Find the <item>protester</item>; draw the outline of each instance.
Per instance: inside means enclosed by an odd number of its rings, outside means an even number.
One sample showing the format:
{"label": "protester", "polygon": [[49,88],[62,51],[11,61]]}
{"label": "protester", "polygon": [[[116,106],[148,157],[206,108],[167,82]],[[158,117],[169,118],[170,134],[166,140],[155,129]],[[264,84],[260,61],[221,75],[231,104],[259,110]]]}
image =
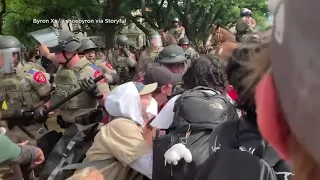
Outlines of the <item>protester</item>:
{"label": "protester", "polygon": [[[314,12],[318,12],[319,1],[312,0],[307,2],[295,0],[285,0],[283,1],[269,1],[269,8],[275,19],[273,29],[272,42],[269,47],[262,50],[256,58],[256,63],[250,78],[255,82],[262,76],[262,78],[257,85],[255,96],[257,108],[258,125],[263,136],[282,156],[290,161],[295,175],[296,180],[320,179],[320,173],[319,168],[320,159],[319,155],[320,149],[318,137],[319,135],[319,79],[318,81],[319,73],[319,29],[320,19],[314,16]],[[302,12],[297,15],[297,11]]]}
{"label": "protester", "polygon": [[[190,67],[187,70],[183,76],[182,81],[184,90],[192,89],[198,86],[202,86],[206,87],[211,88],[223,94],[225,92],[227,81],[226,83],[226,78],[224,73],[223,68],[219,60],[214,57],[208,56],[201,56],[197,60],[192,62]],[[173,120],[174,114],[173,110],[175,102],[180,95],[177,95],[169,100],[167,104],[163,108],[153,121],[151,124],[154,128],[155,127],[163,129],[168,128],[171,124]]]}
{"label": "protester", "polygon": [[143,83],[145,84],[158,83],[158,87],[152,94],[153,98],[157,101],[158,105],[159,111],[163,108],[168,100],[168,97],[172,95],[172,89],[174,84],[177,83],[181,82],[182,77],[180,74],[174,73],[173,73],[168,69],[162,66],[157,66],[148,69],[144,77]]}
{"label": "protester", "polygon": [[[171,174],[177,179],[192,180],[200,169],[210,154],[209,140],[212,132],[221,122],[237,119],[237,113],[235,108],[225,94],[226,83],[226,79],[223,72],[223,68],[218,59],[207,56],[203,56],[191,63],[191,65],[187,70],[182,79],[184,91],[180,94],[172,97],[152,122],[151,126],[161,129],[166,129],[166,135],[156,136],[153,143],[154,147],[154,151],[153,180],[169,179]],[[179,162],[170,164],[171,160],[167,161],[172,151],[181,152],[185,152],[192,155],[192,159],[182,153],[176,155]],[[167,162],[171,165],[164,166],[161,162]],[[176,150],[171,150],[171,145],[173,149],[177,149],[172,146],[181,147]],[[186,161],[180,161],[183,157]]]}
{"label": "protester", "polygon": [[[251,58],[254,53],[260,51],[254,47],[249,48],[241,48],[237,49],[229,61],[226,70],[229,82],[239,94],[237,102],[237,107],[244,113],[240,121],[234,121],[222,123],[212,134],[213,138],[211,139],[213,147],[211,148],[214,154],[218,151],[225,151],[229,148],[247,152],[261,159],[266,160],[269,165],[273,170],[278,180],[287,180],[292,179],[293,175],[291,172],[289,165],[276,154],[273,149],[268,143],[264,141],[257,126],[257,121],[256,106],[254,98],[254,86],[246,87],[245,81],[250,71],[248,65],[255,60]],[[211,174],[218,165],[216,165],[217,162],[216,158],[209,159],[207,172],[202,174],[198,179],[204,179],[203,177],[213,176]],[[219,162],[222,163],[230,163],[230,168],[237,169],[237,166],[232,166],[232,159],[230,158],[229,162]],[[215,175],[223,179],[224,175],[223,173]],[[234,139],[230,138],[234,135],[238,141],[234,143]],[[252,164],[247,163],[246,166],[253,171],[250,167]],[[236,177],[241,177],[239,173]],[[229,180],[228,178],[224,178],[225,180]]]}
{"label": "protester", "polygon": [[7,136],[0,134],[0,164],[8,164],[14,162],[21,164],[24,164],[32,162],[33,165],[39,165],[44,161],[44,157],[43,153],[40,148],[35,147],[24,144],[22,145],[18,145],[12,142]]}
{"label": "protester", "polygon": [[110,159],[110,163],[106,164],[102,167],[95,167],[100,170],[105,179],[116,180],[132,180],[142,176],[141,174],[151,178],[152,174],[152,150],[143,137],[142,128],[145,127],[147,122],[157,114],[157,103],[152,97],[151,93],[157,89],[157,83],[145,85],[140,82],[129,82],[115,88],[107,97],[105,104],[106,109],[112,117],[111,122],[104,126],[96,136],[93,145],[87,152],[84,162],[88,162],[98,160]]}

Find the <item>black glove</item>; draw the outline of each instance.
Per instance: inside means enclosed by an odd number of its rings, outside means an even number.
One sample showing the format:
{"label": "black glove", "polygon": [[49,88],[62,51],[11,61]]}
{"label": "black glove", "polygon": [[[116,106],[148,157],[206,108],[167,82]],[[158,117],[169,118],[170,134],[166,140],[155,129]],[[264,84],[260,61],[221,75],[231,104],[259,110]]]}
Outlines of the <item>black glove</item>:
{"label": "black glove", "polygon": [[[32,115],[32,110],[29,108],[19,108],[21,109],[16,109],[18,110],[14,111],[14,116],[15,118],[30,117],[28,116]],[[32,116],[31,117],[32,119]]]}
{"label": "black glove", "polygon": [[79,83],[80,87],[91,97],[97,99],[102,99],[103,97],[103,96],[97,87],[96,83],[94,82],[92,78],[88,79],[86,78],[82,80]]}
{"label": "black glove", "polygon": [[13,126],[18,125],[23,125],[25,126],[30,125],[30,124],[33,120],[33,111],[29,108],[23,107],[25,108],[16,109],[18,110],[14,111],[13,118],[8,121],[8,126],[10,126],[10,130]]}
{"label": "black glove", "polygon": [[54,74],[52,73],[50,73],[50,78],[49,82],[52,84],[54,80]]}
{"label": "black glove", "polygon": [[127,57],[130,57],[131,53],[130,52],[127,48],[123,48],[123,51]]}
{"label": "black glove", "polygon": [[47,111],[47,107],[45,105],[41,105],[41,106],[35,109],[33,113],[33,117],[35,122],[40,123],[45,123],[48,118],[48,115],[46,111]]}

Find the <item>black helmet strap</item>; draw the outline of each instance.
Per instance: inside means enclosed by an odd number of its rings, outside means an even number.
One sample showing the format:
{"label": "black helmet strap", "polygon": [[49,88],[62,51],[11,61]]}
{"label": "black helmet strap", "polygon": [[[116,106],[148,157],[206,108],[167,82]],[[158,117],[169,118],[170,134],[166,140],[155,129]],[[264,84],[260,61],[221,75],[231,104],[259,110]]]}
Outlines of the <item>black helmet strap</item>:
{"label": "black helmet strap", "polygon": [[70,61],[71,59],[77,55],[78,51],[77,51],[69,58],[67,58],[66,53],[66,51],[62,51],[62,53],[64,57],[66,60],[66,62],[62,63],[64,66],[68,66],[67,65]]}

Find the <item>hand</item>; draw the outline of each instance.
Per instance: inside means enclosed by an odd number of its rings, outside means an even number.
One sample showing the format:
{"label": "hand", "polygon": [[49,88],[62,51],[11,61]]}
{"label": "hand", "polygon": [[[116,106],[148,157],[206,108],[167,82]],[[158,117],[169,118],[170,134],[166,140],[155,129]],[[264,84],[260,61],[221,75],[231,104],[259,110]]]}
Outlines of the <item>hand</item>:
{"label": "hand", "polygon": [[123,50],[126,56],[129,57],[130,57],[131,54],[129,50],[125,48],[123,48]]}
{"label": "hand", "polygon": [[46,111],[47,111],[47,107],[45,105],[41,105],[41,106],[34,110],[33,115],[34,121],[38,123],[45,123],[48,118],[48,115]]}
{"label": "hand", "polygon": [[40,148],[37,148],[37,155],[35,160],[33,161],[33,165],[38,165],[42,164],[42,163],[45,159],[43,152]]}
{"label": "hand", "polygon": [[50,53],[50,51],[46,45],[42,44],[39,46],[40,54],[47,57]]}
{"label": "hand", "polygon": [[21,149],[21,153],[19,157],[15,160],[13,161],[20,164],[24,164],[31,163],[32,168],[33,167],[41,164],[45,160],[44,155],[41,149],[37,147],[28,145],[23,144],[25,145],[20,145]]}
{"label": "hand", "polygon": [[97,87],[96,83],[94,82],[92,78],[88,79],[87,78],[83,79],[83,80],[79,82],[80,87],[91,97],[97,99],[102,99],[103,97],[103,96]]}
{"label": "hand", "polygon": [[81,180],[104,180],[104,178],[102,174],[98,170],[94,169],[95,170],[91,170],[86,177],[85,177]]}

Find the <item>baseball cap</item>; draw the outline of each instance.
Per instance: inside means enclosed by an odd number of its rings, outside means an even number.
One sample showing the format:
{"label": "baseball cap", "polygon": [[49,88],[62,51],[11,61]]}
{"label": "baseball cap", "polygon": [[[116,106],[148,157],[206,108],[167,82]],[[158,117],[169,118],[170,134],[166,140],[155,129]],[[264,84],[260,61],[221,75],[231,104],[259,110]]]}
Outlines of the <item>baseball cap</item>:
{"label": "baseball cap", "polygon": [[143,95],[151,93],[157,89],[158,85],[158,83],[153,83],[145,84],[141,82],[134,82],[134,84],[139,93],[139,95]]}
{"label": "baseball cap", "polygon": [[161,66],[157,66],[148,69],[144,77],[143,84],[157,83],[159,88],[160,87],[170,84],[174,84],[182,81],[182,75],[177,73],[172,73],[168,68]]}

